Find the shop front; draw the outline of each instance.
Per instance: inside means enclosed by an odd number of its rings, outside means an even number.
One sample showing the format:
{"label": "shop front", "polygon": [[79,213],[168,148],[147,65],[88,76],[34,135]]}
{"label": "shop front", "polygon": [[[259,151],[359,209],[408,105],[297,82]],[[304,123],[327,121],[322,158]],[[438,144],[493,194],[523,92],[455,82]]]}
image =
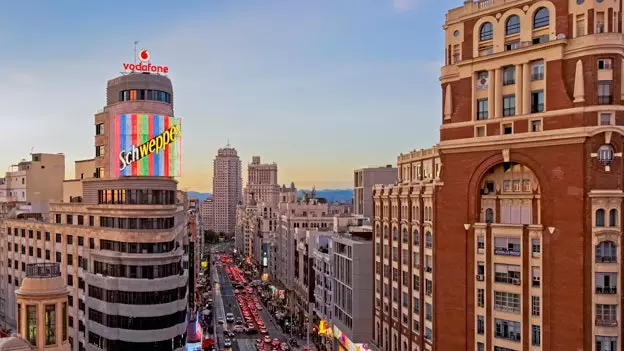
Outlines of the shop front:
{"label": "shop front", "polygon": [[335,342],[335,346],[334,350],[341,351],[368,351],[369,349],[368,344],[364,343],[355,343],[350,340],[348,336],[344,333],[337,327],[333,325],[333,333]]}

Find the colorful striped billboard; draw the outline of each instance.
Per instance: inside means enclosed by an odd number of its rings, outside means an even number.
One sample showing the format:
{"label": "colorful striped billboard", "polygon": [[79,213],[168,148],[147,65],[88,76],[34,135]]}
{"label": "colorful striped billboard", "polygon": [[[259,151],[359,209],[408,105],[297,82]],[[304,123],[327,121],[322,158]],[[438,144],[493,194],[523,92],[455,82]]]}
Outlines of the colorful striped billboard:
{"label": "colorful striped billboard", "polygon": [[181,152],[182,146],[181,119],[169,116],[141,113],[115,115],[112,122],[111,131],[110,173],[110,177],[131,176],[154,176],[177,177],[181,176]]}

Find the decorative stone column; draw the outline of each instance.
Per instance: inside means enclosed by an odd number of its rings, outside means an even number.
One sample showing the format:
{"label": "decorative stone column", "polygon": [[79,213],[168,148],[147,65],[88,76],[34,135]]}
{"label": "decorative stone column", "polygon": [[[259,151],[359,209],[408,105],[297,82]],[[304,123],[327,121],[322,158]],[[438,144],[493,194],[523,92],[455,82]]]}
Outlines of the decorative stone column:
{"label": "decorative stone column", "polygon": [[575,75],[574,86],[574,94],[573,92],[574,99],[574,103],[582,103],[585,101],[584,96],[585,95],[584,88],[584,84],[583,65],[581,60],[579,59],[576,63]]}
{"label": "decorative stone column", "polygon": [[515,88],[516,110],[516,115],[522,115],[527,114],[531,111],[525,111],[523,88],[524,84],[523,73],[524,72],[522,63],[515,66]]}
{"label": "decorative stone column", "polygon": [[503,114],[503,104],[502,99],[503,95],[502,91],[503,81],[502,69],[498,67],[495,71],[494,84],[494,89],[495,93],[494,96],[495,104],[494,102],[495,114],[495,118],[500,118]]}
{"label": "decorative stone column", "polygon": [[523,112],[526,114],[531,113],[531,92],[530,88],[531,76],[530,66],[528,62],[523,64],[522,73],[523,73],[522,78],[523,82],[522,83],[522,98]]}
{"label": "decorative stone column", "polygon": [[488,73],[488,119],[496,118],[495,117],[495,110],[496,106],[495,95],[495,71],[493,70],[489,70]]}

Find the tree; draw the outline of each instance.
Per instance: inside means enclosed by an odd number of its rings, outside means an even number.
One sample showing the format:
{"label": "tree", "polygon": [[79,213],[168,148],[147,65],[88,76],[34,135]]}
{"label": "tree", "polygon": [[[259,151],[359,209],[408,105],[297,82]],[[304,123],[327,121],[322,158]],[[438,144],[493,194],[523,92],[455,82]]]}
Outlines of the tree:
{"label": "tree", "polygon": [[204,233],[204,242],[209,243],[214,243],[218,242],[218,235],[215,231],[211,230],[205,230]]}

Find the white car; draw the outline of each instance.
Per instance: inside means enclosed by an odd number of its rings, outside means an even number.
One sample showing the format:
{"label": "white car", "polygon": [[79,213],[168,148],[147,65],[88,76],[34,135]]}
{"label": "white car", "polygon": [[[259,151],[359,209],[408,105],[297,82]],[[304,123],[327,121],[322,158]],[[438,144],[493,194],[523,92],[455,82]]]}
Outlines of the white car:
{"label": "white car", "polygon": [[225,321],[222,319],[218,319],[218,324],[225,324]]}
{"label": "white car", "polygon": [[224,347],[228,348],[232,346],[232,341],[229,339],[225,339],[224,342]]}

